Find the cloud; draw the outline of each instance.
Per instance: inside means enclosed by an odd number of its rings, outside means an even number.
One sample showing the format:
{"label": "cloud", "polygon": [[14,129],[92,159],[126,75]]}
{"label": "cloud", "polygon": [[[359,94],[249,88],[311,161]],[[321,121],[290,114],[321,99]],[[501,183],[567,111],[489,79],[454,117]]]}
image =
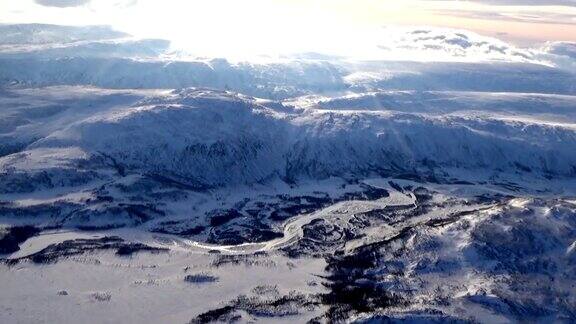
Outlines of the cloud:
{"label": "cloud", "polygon": [[541,59],[546,61],[558,68],[574,72],[576,72],[576,42],[548,42],[544,47],[540,49],[540,55]]}
{"label": "cloud", "polygon": [[[523,6],[527,7],[530,6],[563,6],[576,7],[576,0],[471,0],[471,2],[488,5],[497,6]],[[428,0],[431,1],[440,1],[438,0]],[[450,1],[441,0],[449,3]],[[457,2],[454,0],[452,0],[452,2]]]}
{"label": "cloud", "polygon": [[576,42],[552,42],[554,43],[549,43],[546,48],[547,52],[552,54],[557,55],[568,57],[576,60]]}
{"label": "cloud", "polygon": [[419,28],[417,29],[405,29],[399,32],[398,31],[388,33],[387,40],[379,45],[380,49],[391,55],[397,55],[401,58],[421,60],[444,61],[495,61],[518,62],[535,62],[533,54],[530,50],[521,49],[500,40],[494,38],[482,36],[472,32],[460,30],[441,28]]}
{"label": "cloud", "polygon": [[532,23],[571,25],[576,25],[576,15],[574,14],[553,12],[535,11],[525,12],[521,11],[509,12],[505,12],[493,10],[453,10],[446,9],[442,10],[436,10],[435,13],[448,16],[488,20],[497,20],[521,22]]}
{"label": "cloud", "polygon": [[493,5],[521,6],[576,6],[576,0],[552,0],[554,1],[546,0],[473,0],[476,2]]}
{"label": "cloud", "polygon": [[563,71],[571,73],[576,73],[576,42],[556,41],[558,42],[549,42],[540,47],[535,47],[522,50],[527,58],[526,62],[538,64],[556,68]]}
{"label": "cloud", "polygon": [[35,0],[36,3],[44,6],[53,7],[65,8],[68,7],[76,7],[88,4],[91,0]]}

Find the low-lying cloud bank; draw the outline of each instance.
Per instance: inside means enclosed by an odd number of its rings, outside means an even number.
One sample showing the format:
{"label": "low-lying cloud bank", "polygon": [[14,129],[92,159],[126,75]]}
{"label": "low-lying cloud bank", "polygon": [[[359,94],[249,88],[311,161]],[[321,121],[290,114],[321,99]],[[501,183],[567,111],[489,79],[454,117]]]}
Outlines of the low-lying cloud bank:
{"label": "low-lying cloud bank", "polygon": [[377,45],[380,50],[380,59],[389,60],[421,61],[426,62],[496,62],[527,63],[544,65],[574,72],[576,71],[576,43],[563,41],[551,42],[530,48],[522,48],[496,38],[483,36],[470,31],[453,29],[423,27],[425,28],[386,28],[384,40]]}
{"label": "low-lying cloud bank", "polygon": [[386,37],[386,41],[377,46],[390,58],[407,58],[419,61],[499,61],[522,62],[533,62],[534,58],[530,50],[521,49],[497,39],[483,36],[469,31],[439,28],[406,28],[402,29],[387,29],[387,33],[392,37]]}

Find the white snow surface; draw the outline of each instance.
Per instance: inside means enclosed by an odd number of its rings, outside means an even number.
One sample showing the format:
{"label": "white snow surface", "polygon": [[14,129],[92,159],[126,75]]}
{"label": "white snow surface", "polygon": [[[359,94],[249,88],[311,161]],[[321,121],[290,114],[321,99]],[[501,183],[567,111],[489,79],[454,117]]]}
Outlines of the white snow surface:
{"label": "white snow surface", "polygon": [[[381,321],[385,316],[415,322],[465,320],[486,323],[576,321],[575,259],[576,255],[576,83],[572,43],[550,44],[545,50],[521,49],[471,33],[450,30],[422,29],[399,34],[394,45],[414,54],[429,50],[448,60],[396,61],[392,60],[358,61],[311,52],[270,62],[232,62],[219,58],[178,59],[167,54],[169,43],[162,40],[138,40],[106,27],[69,27],[33,24],[14,26],[0,24],[0,248],[8,245],[10,227],[32,224],[44,230],[17,245],[0,266],[0,322],[100,323],[105,322],[187,322],[201,314],[235,304],[236,310],[223,321],[305,322],[314,318],[330,319],[331,305],[315,302],[334,285],[334,274],[348,266],[346,286],[371,286],[406,299],[408,303],[346,313],[348,321]],[[67,241],[82,239],[94,240],[113,237],[168,251],[158,254],[143,251],[128,257],[114,256],[112,250],[90,250],[40,265],[29,257]],[[283,299],[294,291],[306,295],[310,308]],[[363,269],[343,258],[368,257]],[[383,42],[378,52],[395,52]],[[209,279],[199,284],[193,275]]]}
{"label": "white snow surface", "polygon": [[[6,126],[2,135],[4,150],[17,152],[0,158],[0,182],[6,183],[23,173],[52,172],[98,172],[98,162],[104,155],[131,172],[172,174],[212,188],[261,182],[271,178],[324,178],[350,174],[365,175],[380,172],[442,173],[446,168],[512,173],[527,173],[538,176],[574,177],[576,170],[576,156],[575,97],[531,94],[491,94],[444,92],[416,93],[388,92],[319,101],[299,108],[260,100],[234,93],[202,89],[187,89],[172,91],[103,91],[94,96],[93,89],[59,87],[47,91],[63,94],[58,98],[35,102],[37,95],[31,95],[26,91],[11,91],[4,99],[2,114],[13,121]],[[15,107],[10,105],[16,98],[20,105]],[[75,98],[76,103],[69,104],[68,98]]]}

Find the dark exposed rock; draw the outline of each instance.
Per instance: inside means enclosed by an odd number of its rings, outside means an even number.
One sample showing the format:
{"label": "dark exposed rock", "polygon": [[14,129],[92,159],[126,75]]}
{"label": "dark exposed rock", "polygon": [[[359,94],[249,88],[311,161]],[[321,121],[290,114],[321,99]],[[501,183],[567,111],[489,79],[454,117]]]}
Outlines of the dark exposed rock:
{"label": "dark exposed rock", "polygon": [[239,226],[223,228],[216,228],[211,231],[209,236],[207,242],[212,244],[229,245],[238,245],[249,242],[252,243],[266,242],[276,238],[283,237],[282,233],[275,232],[266,228],[258,228],[254,225],[250,226]]}
{"label": "dark exposed rock", "polygon": [[24,242],[31,237],[36,235],[40,233],[40,229],[32,226],[24,226],[20,227],[15,227],[4,229],[4,234],[0,229],[0,254],[9,254],[15,252],[19,250],[19,245]]}
{"label": "dark exposed rock", "polygon": [[319,304],[317,299],[313,296],[309,296],[295,292],[291,292],[286,295],[280,295],[276,288],[272,287],[271,291],[265,291],[257,294],[259,286],[254,289],[254,296],[241,295],[229,303],[229,305],[200,314],[190,322],[194,324],[201,323],[208,323],[220,321],[229,322],[233,319],[246,321],[250,319],[243,319],[240,314],[235,313],[239,311],[244,311],[249,315],[254,317],[267,318],[296,315],[304,311],[310,311],[316,308]]}
{"label": "dark exposed rock", "polygon": [[233,209],[229,210],[215,211],[210,217],[210,226],[215,227],[217,227],[225,224],[231,220],[244,216],[237,210]]}
{"label": "dark exposed rock", "polygon": [[151,247],[140,243],[134,243],[126,242],[118,237],[105,237],[97,239],[78,239],[66,241],[59,243],[50,245],[42,250],[33,254],[21,258],[5,260],[8,264],[16,264],[22,261],[31,261],[38,264],[56,263],[59,259],[82,254],[88,252],[100,250],[116,250],[116,254],[122,256],[128,256],[141,251],[145,251],[155,253],[168,252],[168,249]]}
{"label": "dark exposed rock", "polygon": [[217,254],[211,265],[215,267],[219,267],[227,265],[234,265],[257,266],[275,266],[275,262],[268,259],[265,253],[259,254],[249,254],[233,255]]}
{"label": "dark exposed rock", "polygon": [[189,283],[200,284],[210,283],[214,283],[219,281],[219,278],[209,273],[200,273],[196,274],[187,275],[184,277],[184,281]]}

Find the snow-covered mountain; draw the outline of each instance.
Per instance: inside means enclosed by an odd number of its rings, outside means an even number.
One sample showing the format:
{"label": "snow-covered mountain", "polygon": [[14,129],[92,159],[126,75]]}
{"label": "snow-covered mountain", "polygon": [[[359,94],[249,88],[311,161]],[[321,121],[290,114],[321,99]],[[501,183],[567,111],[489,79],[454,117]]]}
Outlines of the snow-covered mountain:
{"label": "snow-covered mountain", "polygon": [[[576,94],[576,76],[568,72],[538,65],[520,63],[514,64],[482,63],[420,63],[398,62],[355,63],[308,60],[294,60],[278,63],[231,63],[221,59],[186,62],[176,61],[144,61],[115,57],[118,53],[154,53],[154,48],[144,49],[134,42],[137,48],[117,46],[114,50],[103,49],[107,57],[81,57],[85,49],[78,48],[79,55],[54,58],[51,52],[43,53],[52,59],[22,58],[26,55],[0,56],[0,80],[2,84],[22,87],[60,85],[88,85],[109,88],[157,88],[208,87],[221,90],[230,90],[263,98],[282,99],[309,94],[327,94],[339,91],[363,92],[381,89],[392,90],[416,90],[506,92]],[[66,54],[71,49],[59,49],[54,51]],[[97,50],[90,56],[99,56]]]}
{"label": "snow-covered mountain", "polygon": [[573,282],[576,229],[576,76],[571,70],[570,46],[558,44],[543,51],[519,49],[499,41],[457,31],[416,30],[398,38],[405,51],[429,51],[465,59],[421,62],[383,60],[363,61],[341,56],[306,53],[262,61],[233,62],[220,58],[179,59],[164,40],[138,40],[106,27],[69,27],[42,25],[2,26],[0,36],[0,252],[0,278],[4,284],[0,297],[0,322],[21,322],[25,314],[53,322],[98,321],[105,315],[113,321],[128,318],[140,322],[190,322],[278,320],[322,322],[451,322],[575,321],[576,291]]}
{"label": "snow-covered mountain", "polygon": [[[484,115],[465,114],[466,108],[460,106],[459,114],[434,112],[407,112],[393,102],[395,96],[402,98],[402,94],[391,94],[387,105],[400,108],[375,110],[353,109],[363,97],[354,97],[346,110],[308,107],[302,108],[264,101],[232,93],[198,89],[183,89],[135,100],[138,94],[122,93],[110,96],[104,108],[77,111],[59,103],[33,108],[15,109],[8,115],[14,120],[20,119],[22,126],[4,132],[6,150],[20,146],[21,150],[1,158],[3,192],[19,191],[15,184],[33,174],[40,173],[49,178],[55,178],[63,170],[85,174],[97,174],[104,156],[123,168],[125,173],[163,173],[187,179],[205,187],[218,187],[261,182],[274,177],[291,181],[301,178],[323,179],[330,177],[384,175],[411,173],[427,176],[443,176],[444,169],[456,168],[471,171],[522,173],[540,177],[573,177],[576,173],[576,135],[573,118],[559,110],[565,122],[514,119],[483,110]],[[573,97],[531,96],[522,99],[537,98],[551,104],[546,99],[559,101],[558,107],[568,110],[574,105]],[[345,105],[346,99],[320,102],[322,106]],[[120,104],[131,96],[132,104]],[[533,112],[543,111],[541,106],[535,105]],[[74,119],[69,114],[75,114],[77,119],[69,123],[59,124]],[[69,91],[66,87],[54,91]]]}
{"label": "snow-covered mountain", "polygon": [[[357,314],[357,321],[366,323],[385,321],[392,318],[410,322],[481,322],[485,323],[527,321],[571,322],[575,319],[573,310],[575,306],[573,276],[575,263],[574,248],[574,226],[576,207],[572,202],[560,200],[516,199],[481,211],[461,213],[443,220],[429,221],[413,227],[408,227],[386,240],[370,245],[359,247],[347,256],[333,258],[329,265],[335,271],[331,284],[337,287],[348,283],[348,293],[364,293],[367,297],[358,301],[351,310],[342,304],[339,309]],[[361,307],[381,309],[375,313],[359,311]],[[332,311],[335,321],[343,320],[337,311]],[[338,294],[345,294],[344,288],[337,288]]]}
{"label": "snow-covered mountain", "polygon": [[30,45],[53,44],[71,43],[81,41],[89,41],[113,39],[121,38],[129,36],[128,34],[115,30],[108,26],[67,26],[43,24],[0,24],[0,45]]}

